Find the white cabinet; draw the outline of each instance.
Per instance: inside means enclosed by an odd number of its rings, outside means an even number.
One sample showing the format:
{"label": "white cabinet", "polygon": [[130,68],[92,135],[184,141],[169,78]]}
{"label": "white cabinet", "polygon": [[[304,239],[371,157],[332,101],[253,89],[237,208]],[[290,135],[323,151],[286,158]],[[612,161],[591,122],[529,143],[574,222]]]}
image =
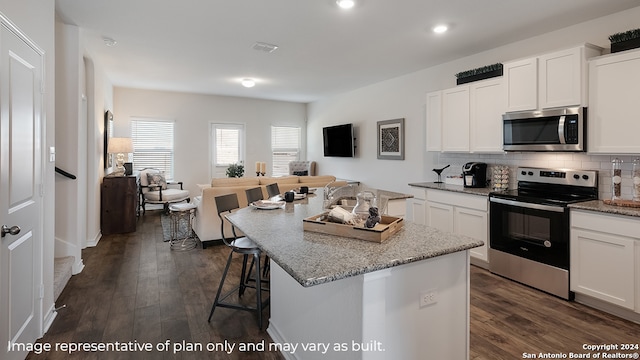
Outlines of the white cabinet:
{"label": "white cabinet", "polygon": [[507,111],[511,112],[516,111],[533,110],[537,108],[537,58],[531,58],[512,62],[504,63],[503,68],[503,72],[505,80]]}
{"label": "white cabinet", "polygon": [[587,106],[588,102],[587,89],[588,80],[587,75],[587,59],[601,54],[602,48],[588,44],[582,46],[554,52],[527,59],[508,62],[503,65],[505,82],[507,112],[553,108],[571,106]]}
{"label": "white cabinet", "polygon": [[436,91],[427,94],[426,99],[426,151],[442,151],[442,145],[442,91]]}
{"label": "white cabinet", "polygon": [[428,189],[426,193],[426,207],[427,225],[443,231],[466,236],[483,241],[485,245],[470,250],[471,257],[485,262],[479,265],[485,265],[488,261],[488,200],[486,197],[442,190]]}
{"label": "white cabinet", "polygon": [[[427,122],[427,151],[438,151],[437,146],[429,146],[441,139],[441,152],[478,152],[493,153],[502,152],[502,115],[505,111],[504,92],[502,88],[502,78],[496,78],[477,82],[449,89],[443,90],[440,99],[437,93],[431,93],[427,95],[427,110],[428,118],[432,119],[434,123]],[[440,126],[442,130],[442,135],[439,140],[435,132]],[[441,104],[439,112],[437,104]]]}
{"label": "white cabinet", "polygon": [[571,210],[571,241],[570,278],[571,290],[621,307],[640,312],[640,308],[636,304],[637,295],[635,289],[639,275],[636,266],[640,261],[636,248],[640,247],[640,218],[603,214],[585,211]]}
{"label": "white cabinet", "polygon": [[623,52],[600,57],[589,62],[589,96],[588,143],[588,153],[629,154],[640,154],[640,123],[637,113],[638,102],[640,98],[640,50],[631,50]]}
{"label": "white cabinet", "polygon": [[406,204],[407,208],[406,213],[406,219],[414,222],[420,224],[426,224],[426,192],[424,188],[420,187],[410,187],[410,193],[415,197],[407,199]]}
{"label": "white cabinet", "polygon": [[442,91],[442,151],[449,152],[469,152],[470,116],[469,86],[459,86],[454,88],[448,89]]}
{"label": "white cabinet", "polygon": [[503,78],[496,78],[475,83],[470,85],[470,151],[476,153],[482,152],[487,153],[496,153],[503,152],[503,127],[502,116],[506,110],[506,102],[504,97],[503,82]]}

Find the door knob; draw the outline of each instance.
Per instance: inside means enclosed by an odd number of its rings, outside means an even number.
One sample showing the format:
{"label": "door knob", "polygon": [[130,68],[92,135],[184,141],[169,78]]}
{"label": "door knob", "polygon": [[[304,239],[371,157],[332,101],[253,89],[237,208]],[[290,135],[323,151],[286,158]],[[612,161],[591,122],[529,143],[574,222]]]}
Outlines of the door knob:
{"label": "door knob", "polygon": [[21,230],[19,226],[15,225],[17,226],[8,227],[7,225],[2,225],[1,230],[1,237],[5,237],[6,234],[16,235],[20,233]]}

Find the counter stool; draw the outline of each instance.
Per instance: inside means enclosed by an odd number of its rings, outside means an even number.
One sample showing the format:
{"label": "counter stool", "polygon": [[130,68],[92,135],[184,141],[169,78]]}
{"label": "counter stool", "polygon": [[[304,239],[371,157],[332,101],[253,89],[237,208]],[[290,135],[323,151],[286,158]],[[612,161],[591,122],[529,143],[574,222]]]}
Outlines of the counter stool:
{"label": "counter stool", "polygon": [[[226,218],[223,214],[228,213],[239,208],[238,198],[236,193],[214,197],[219,217],[221,221],[221,234],[223,242],[231,248],[229,255],[210,313],[208,320],[210,322],[216,307],[225,307],[240,310],[253,311],[257,311],[259,329],[262,329],[262,309],[269,304],[269,297],[264,302],[262,299],[262,291],[269,291],[261,287],[261,281],[256,281],[254,286],[245,284],[248,256],[252,255],[253,259],[256,263],[255,272],[255,279],[260,279],[260,262],[261,250],[253,241],[246,237],[238,237],[235,231],[235,227],[231,223],[231,228],[233,237],[229,238],[225,236],[224,225]],[[225,294],[221,295],[222,291],[233,257],[234,253],[243,254],[243,259],[242,270],[240,278],[239,285],[234,288]],[[223,301],[237,291],[240,298],[247,287],[256,289],[256,307],[243,306],[237,303],[231,303]]]}
{"label": "counter stool", "polygon": [[192,224],[193,219],[195,216],[196,205],[192,203],[184,203],[182,204],[173,204],[169,205],[169,214],[171,221],[171,235],[170,246],[171,250],[180,251],[185,251],[194,249],[197,245],[197,241],[193,233]]}

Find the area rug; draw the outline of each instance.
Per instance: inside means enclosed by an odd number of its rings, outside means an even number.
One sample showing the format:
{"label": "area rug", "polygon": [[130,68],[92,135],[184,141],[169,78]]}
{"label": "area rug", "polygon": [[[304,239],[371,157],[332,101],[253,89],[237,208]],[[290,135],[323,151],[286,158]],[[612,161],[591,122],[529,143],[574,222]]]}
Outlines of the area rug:
{"label": "area rug", "polygon": [[[161,214],[161,221],[163,236],[163,241],[167,242],[171,240],[172,232],[172,220],[169,215]],[[186,238],[188,233],[188,228],[186,220],[181,220],[179,223],[177,236],[179,239]],[[196,239],[198,239],[196,234],[193,231],[190,236]]]}

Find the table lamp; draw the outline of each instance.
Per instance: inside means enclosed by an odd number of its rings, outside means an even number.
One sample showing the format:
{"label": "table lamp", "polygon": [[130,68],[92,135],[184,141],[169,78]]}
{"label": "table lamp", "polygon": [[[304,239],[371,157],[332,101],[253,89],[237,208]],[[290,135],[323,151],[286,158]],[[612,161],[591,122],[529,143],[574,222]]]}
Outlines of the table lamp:
{"label": "table lamp", "polygon": [[125,160],[125,155],[134,152],[132,140],[131,138],[110,138],[108,143],[108,147],[107,152],[110,154],[116,154],[116,169],[113,173],[120,174],[125,174],[124,164]]}

